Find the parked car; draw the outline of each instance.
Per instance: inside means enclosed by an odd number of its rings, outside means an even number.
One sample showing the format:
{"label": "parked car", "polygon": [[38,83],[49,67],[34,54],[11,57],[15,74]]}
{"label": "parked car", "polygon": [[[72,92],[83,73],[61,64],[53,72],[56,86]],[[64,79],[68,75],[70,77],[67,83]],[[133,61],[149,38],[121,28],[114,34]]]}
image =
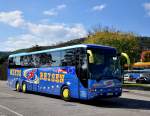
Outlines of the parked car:
{"label": "parked car", "polygon": [[124,81],[128,81],[130,77],[130,75],[128,73],[123,75]]}
{"label": "parked car", "polygon": [[150,84],[150,70],[144,70],[140,72],[140,77],[136,79],[136,83],[146,83]]}
{"label": "parked car", "polygon": [[124,77],[124,81],[133,81],[140,77],[140,74],[138,70],[125,70],[124,72],[123,79]]}

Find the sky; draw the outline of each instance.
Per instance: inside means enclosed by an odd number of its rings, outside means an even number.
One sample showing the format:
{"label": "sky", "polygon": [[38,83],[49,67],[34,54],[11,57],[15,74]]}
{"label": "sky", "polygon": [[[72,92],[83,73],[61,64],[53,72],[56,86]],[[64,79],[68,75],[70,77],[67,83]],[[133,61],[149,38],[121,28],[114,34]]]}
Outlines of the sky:
{"label": "sky", "polygon": [[94,28],[99,25],[104,26],[112,27],[118,30],[125,32],[132,32],[137,34],[141,36],[150,36],[150,0],[0,0],[0,51],[11,51],[24,48],[28,48],[36,45],[45,46],[67,41],[73,39],[81,38],[86,36],[90,30]]}

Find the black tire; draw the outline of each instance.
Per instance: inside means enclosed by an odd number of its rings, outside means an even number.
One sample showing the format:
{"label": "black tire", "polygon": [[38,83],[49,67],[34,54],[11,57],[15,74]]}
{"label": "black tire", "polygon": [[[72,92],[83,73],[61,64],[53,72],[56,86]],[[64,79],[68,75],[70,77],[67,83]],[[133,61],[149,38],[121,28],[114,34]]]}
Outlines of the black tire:
{"label": "black tire", "polygon": [[27,92],[27,86],[25,82],[23,82],[22,85],[22,92],[25,93]]}
{"label": "black tire", "polygon": [[[63,88],[62,86],[61,93],[61,98],[66,101],[70,101],[71,99],[70,93],[70,89],[66,86],[64,86]],[[65,96],[65,94],[66,94],[66,95]]]}
{"label": "black tire", "polygon": [[139,80],[137,78],[136,83],[139,83]]}
{"label": "black tire", "polygon": [[21,91],[21,87],[19,82],[16,82],[16,91],[20,92]]}

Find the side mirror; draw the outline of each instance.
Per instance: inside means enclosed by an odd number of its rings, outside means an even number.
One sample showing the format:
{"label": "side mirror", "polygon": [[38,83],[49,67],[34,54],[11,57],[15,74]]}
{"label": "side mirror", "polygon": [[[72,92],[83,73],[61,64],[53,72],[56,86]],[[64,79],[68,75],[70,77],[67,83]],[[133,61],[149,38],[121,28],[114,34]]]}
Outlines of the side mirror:
{"label": "side mirror", "polygon": [[93,55],[91,50],[87,50],[87,52],[89,59],[89,63],[94,63]]}
{"label": "side mirror", "polygon": [[117,53],[117,56],[120,57],[121,55],[121,53]]}

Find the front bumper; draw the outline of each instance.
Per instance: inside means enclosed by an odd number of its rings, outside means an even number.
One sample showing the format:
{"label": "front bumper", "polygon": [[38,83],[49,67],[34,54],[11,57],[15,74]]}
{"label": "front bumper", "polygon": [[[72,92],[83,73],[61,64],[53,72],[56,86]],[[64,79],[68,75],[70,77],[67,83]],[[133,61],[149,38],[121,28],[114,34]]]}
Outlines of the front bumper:
{"label": "front bumper", "polygon": [[99,98],[113,97],[117,97],[121,96],[122,92],[122,88],[120,87],[115,87],[113,88],[105,88],[95,89],[93,90],[88,92],[88,99]]}

